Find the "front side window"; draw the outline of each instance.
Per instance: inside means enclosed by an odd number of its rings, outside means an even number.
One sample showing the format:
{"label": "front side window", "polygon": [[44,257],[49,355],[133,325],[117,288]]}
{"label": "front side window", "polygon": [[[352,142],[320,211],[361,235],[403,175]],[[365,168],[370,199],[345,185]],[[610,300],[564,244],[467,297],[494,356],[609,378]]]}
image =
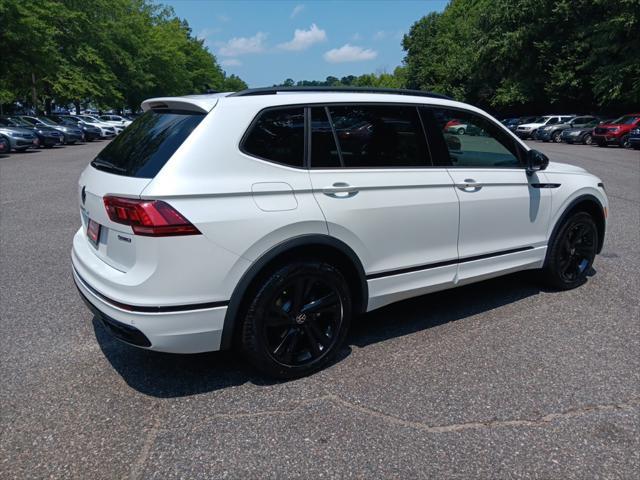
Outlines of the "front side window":
{"label": "front side window", "polygon": [[328,107],[331,119],[339,145],[341,158],[344,168],[382,168],[424,167],[431,165],[425,138],[416,108],[412,106],[378,105],[353,105],[343,106],[336,105]]}
{"label": "front side window", "polygon": [[506,132],[489,120],[477,114],[467,111],[439,108],[425,108],[421,110],[426,124],[433,150],[439,154],[434,156],[434,161],[437,165],[459,167],[492,167],[514,168],[520,166],[517,147],[514,139]]}
{"label": "front side window", "polygon": [[304,163],[304,107],[294,107],[292,108],[279,108],[266,110],[261,113],[250,129],[242,144],[242,148],[245,153],[270,161],[294,167],[302,167]]}

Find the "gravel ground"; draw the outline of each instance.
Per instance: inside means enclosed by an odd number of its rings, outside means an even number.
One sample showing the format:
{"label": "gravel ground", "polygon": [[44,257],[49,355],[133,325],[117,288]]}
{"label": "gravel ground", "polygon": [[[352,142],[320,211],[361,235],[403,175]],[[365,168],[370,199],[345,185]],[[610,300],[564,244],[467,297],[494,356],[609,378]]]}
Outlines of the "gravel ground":
{"label": "gravel ground", "polygon": [[356,322],[339,362],[312,377],[286,383],[273,383],[257,376],[233,352],[178,356],[137,350],[112,340],[79,300],[71,278],[69,254],[73,232],[80,226],[75,187],[79,172],[104,144],[99,142],[0,157],[0,478],[314,478],[325,477],[386,478],[635,478],[640,468],[640,358],[639,339],[640,153],[629,150],[533,143],[553,159],[583,166],[603,178],[611,203],[610,225],[603,253],[596,259],[595,273],[582,288],[562,293],[541,290],[529,274],[519,274],[399,303],[364,316]]}

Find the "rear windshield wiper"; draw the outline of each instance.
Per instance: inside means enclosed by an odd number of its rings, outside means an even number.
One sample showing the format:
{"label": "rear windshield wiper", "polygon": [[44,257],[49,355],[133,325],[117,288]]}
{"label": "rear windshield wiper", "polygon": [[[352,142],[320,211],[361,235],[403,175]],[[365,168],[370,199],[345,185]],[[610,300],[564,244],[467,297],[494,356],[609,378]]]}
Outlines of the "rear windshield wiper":
{"label": "rear windshield wiper", "polygon": [[115,165],[113,163],[98,159],[94,159],[91,163],[92,166],[98,169],[108,171],[113,171],[117,172],[126,173],[127,171],[126,169]]}

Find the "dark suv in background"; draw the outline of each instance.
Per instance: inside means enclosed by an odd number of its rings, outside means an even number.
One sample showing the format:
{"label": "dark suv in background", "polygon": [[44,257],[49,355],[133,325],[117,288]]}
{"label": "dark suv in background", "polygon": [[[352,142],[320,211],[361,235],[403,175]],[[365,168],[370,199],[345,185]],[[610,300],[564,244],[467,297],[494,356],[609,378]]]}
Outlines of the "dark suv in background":
{"label": "dark suv in background", "polygon": [[562,140],[561,135],[564,130],[576,128],[583,128],[588,125],[592,125],[591,129],[599,122],[599,118],[592,116],[578,116],[570,120],[564,122],[546,126],[542,128],[538,129],[538,139],[544,142],[552,141],[559,144]]}

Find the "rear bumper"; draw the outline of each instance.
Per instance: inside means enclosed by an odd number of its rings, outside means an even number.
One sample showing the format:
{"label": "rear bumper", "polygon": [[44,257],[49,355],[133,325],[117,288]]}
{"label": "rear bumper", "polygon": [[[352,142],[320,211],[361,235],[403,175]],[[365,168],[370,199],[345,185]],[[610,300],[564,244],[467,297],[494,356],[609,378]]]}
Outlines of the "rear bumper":
{"label": "rear bumper", "polygon": [[126,306],[117,301],[106,297],[80,277],[74,263],[73,278],[83,300],[114,337],[128,344],[151,350],[173,353],[196,353],[219,350],[227,306],[207,308],[151,312],[147,311],[135,311],[136,307]]}

